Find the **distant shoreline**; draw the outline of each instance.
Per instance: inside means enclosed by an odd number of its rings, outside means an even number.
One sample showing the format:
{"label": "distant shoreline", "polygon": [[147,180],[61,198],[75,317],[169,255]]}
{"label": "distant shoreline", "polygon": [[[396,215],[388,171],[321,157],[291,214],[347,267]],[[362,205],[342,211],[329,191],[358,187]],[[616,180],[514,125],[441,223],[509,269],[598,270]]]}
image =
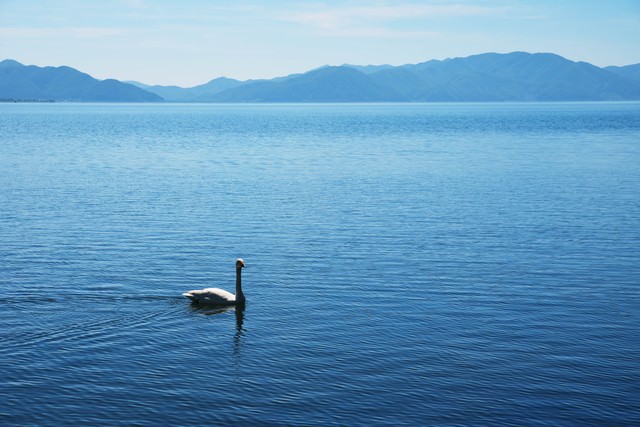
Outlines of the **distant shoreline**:
{"label": "distant shoreline", "polygon": [[53,100],[49,100],[29,99],[18,99],[4,98],[0,98],[0,102],[3,103],[54,103],[57,101]]}
{"label": "distant shoreline", "polygon": [[62,105],[66,104],[87,105],[93,105],[97,104],[106,105],[133,105],[200,106],[213,105],[222,106],[227,105],[231,106],[250,105],[261,105],[265,106],[274,105],[341,105],[345,106],[350,105],[455,105],[466,104],[470,105],[523,104],[610,104],[614,103],[627,104],[635,104],[640,103],[640,99],[624,100],[579,100],[527,101],[515,100],[493,101],[276,101],[237,101],[233,102],[229,101],[190,102],[182,101],[159,101],[155,102],[151,101],[144,102],[134,101],[83,101],[71,100],[67,101],[47,100],[22,100],[0,99],[0,104],[55,104]]}

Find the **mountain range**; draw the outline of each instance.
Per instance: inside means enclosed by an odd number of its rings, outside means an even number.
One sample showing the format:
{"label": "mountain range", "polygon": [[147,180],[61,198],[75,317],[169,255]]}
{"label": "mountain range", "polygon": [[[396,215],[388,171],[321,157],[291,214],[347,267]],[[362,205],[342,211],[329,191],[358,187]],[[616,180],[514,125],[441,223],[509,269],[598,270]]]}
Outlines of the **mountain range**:
{"label": "mountain range", "polygon": [[551,53],[514,52],[506,54],[488,53],[461,58],[437,60],[399,66],[383,65],[359,65],[325,66],[303,73],[266,80],[251,80],[243,81],[220,77],[198,86],[187,88],[175,86],[152,86],[137,82],[122,82],[115,80],[98,80],[70,67],[45,67],[27,66],[12,60],[0,61],[0,99],[12,100],[92,101],[103,102],[399,102],[486,102],[509,101],[597,101],[640,100],[640,64],[601,68],[585,62],[575,62]]}
{"label": "mountain range", "polygon": [[153,102],[164,101],[161,97],[153,93],[113,79],[97,80],[89,75],[67,66],[55,67],[48,67],[26,66],[14,60],[5,60],[0,63],[0,99],[7,100],[65,101],[94,102]]}

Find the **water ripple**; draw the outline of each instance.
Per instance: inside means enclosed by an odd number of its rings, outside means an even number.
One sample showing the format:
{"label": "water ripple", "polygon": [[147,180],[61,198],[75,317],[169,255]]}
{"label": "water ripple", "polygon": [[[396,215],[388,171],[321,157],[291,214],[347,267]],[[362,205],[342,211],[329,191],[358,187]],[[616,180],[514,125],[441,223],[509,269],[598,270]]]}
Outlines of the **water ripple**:
{"label": "water ripple", "polygon": [[[213,105],[0,105],[0,242],[0,367],[0,425],[81,425],[640,425],[638,402],[640,235],[639,104],[217,106]],[[241,255],[247,262],[243,284],[249,302],[244,310],[198,307],[179,295],[186,290],[212,286],[234,290],[233,261]]]}

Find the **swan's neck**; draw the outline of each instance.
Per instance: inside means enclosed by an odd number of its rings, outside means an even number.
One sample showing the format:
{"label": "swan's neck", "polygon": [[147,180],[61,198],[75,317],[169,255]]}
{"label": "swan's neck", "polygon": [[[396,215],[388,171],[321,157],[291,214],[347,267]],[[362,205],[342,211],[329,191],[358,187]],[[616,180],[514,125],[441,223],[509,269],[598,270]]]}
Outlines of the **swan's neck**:
{"label": "swan's neck", "polygon": [[245,299],[244,295],[242,291],[241,280],[241,272],[242,268],[237,266],[236,271],[236,303],[240,304],[244,304],[245,303]]}

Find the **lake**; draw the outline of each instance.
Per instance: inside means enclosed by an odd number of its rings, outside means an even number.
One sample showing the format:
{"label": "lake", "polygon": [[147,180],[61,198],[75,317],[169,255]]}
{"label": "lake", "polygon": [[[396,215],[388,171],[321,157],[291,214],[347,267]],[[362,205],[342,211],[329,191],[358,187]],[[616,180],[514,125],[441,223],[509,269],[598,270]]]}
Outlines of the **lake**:
{"label": "lake", "polygon": [[[640,413],[640,103],[218,105],[196,104],[62,104],[0,104],[0,422],[3,426],[156,425],[346,426],[497,425],[639,425]],[[191,289],[218,287],[234,291],[235,258],[246,260],[243,281],[247,307],[240,311],[195,307],[180,294]]]}

